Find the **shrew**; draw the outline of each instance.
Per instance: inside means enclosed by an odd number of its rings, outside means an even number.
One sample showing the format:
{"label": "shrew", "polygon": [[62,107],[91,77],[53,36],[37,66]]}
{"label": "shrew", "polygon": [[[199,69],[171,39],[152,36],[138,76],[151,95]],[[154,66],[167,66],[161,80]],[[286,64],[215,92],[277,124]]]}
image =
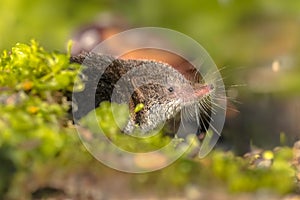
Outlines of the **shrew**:
{"label": "shrew", "polygon": [[[120,103],[127,103],[129,106],[130,116],[127,125],[123,128],[123,132],[128,133],[132,133],[136,127],[139,127],[144,134],[154,129],[167,120],[171,119],[180,112],[184,113],[182,117],[197,121],[203,126],[209,122],[209,96],[213,90],[213,86],[209,84],[192,83],[174,68],[165,63],[148,60],[127,60],[117,59],[111,56],[97,54],[90,52],[71,57],[71,62],[82,64],[85,68],[82,73],[82,79],[85,84],[85,90],[73,94],[75,102],[78,106],[77,110],[73,112],[74,117],[78,119],[85,115],[90,111],[96,107],[103,101],[108,101]],[[85,103],[88,98],[95,98],[95,104]],[[141,109],[136,111],[136,105],[144,105]],[[205,120],[202,119],[205,115]]]}

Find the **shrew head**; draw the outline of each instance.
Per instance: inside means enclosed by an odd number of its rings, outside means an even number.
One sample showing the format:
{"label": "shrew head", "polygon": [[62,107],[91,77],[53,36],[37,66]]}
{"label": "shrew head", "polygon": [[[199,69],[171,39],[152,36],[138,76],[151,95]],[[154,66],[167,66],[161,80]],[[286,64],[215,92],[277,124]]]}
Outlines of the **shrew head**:
{"label": "shrew head", "polygon": [[[155,128],[160,124],[169,119],[173,117],[184,107],[196,104],[203,98],[207,97],[211,92],[213,90],[212,86],[208,85],[196,84],[193,86],[188,83],[182,84],[165,84],[165,85],[153,83],[143,85],[138,88],[136,88],[132,96],[130,104],[131,109],[131,115],[136,124],[139,125],[142,130],[146,132]],[[145,106],[137,112],[134,112],[134,107],[141,103]]]}

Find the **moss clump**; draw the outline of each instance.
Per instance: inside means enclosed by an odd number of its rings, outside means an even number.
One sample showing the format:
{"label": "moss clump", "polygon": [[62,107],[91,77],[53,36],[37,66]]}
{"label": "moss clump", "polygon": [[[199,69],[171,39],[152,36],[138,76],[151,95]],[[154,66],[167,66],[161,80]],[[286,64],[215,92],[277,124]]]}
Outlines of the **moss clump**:
{"label": "moss clump", "polygon": [[252,192],[260,190],[273,190],[281,194],[285,194],[292,191],[295,187],[294,180],[295,171],[293,168],[291,163],[292,159],[292,149],[287,147],[282,147],[272,151],[264,151],[260,153],[254,153],[245,158],[237,157],[231,153],[227,153],[216,151],[211,154],[211,166],[214,176],[225,182],[230,190],[234,192],[238,192],[242,191],[247,192]]}
{"label": "moss clump", "polygon": [[[0,169],[0,174],[5,172],[11,165],[18,169],[26,169],[30,168],[33,162],[42,162],[56,156],[64,147],[69,140],[68,133],[73,132],[65,123],[70,104],[63,94],[72,91],[76,76],[79,72],[80,66],[69,62],[69,54],[63,54],[45,51],[38,43],[32,40],[30,44],[17,44],[9,51],[3,51],[0,58],[0,128],[1,132],[0,137],[0,161],[5,160],[9,165],[2,165]],[[79,80],[75,88],[81,87]],[[7,175],[7,182],[13,178]]]}
{"label": "moss clump", "polygon": [[[137,137],[121,133],[120,127],[124,127],[128,120],[129,111],[127,105],[122,105],[114,103],[106,102],[102,102],[99,108],[96,108],[95,113],[91,112],[81,120],[81,125],[85,127],[92,132],[93,142],[89,142],[89,144],[94,144],[95,147],[100,144],[104,144],[99,135],[104,135],[116,146],[126,151],[137,153],[154,151],[159,149],[167,145],[171,142],[171,138],[164,136],[162,131],[152,136],[146,137]],[[139,134],[138,130],[136,134]]]}
{"label": "moss clump", "polygon": [[[51,175],[50,171],[63,181],[66,174],[74,177],[78,173],[77,169],[90,169],[93,165],[93,172],[100,175],[95,179],[102,181],[103,167],[96,167],[97,161],[89,155],[80,143],[76,130],[68,121],[67,116],[71,105],[65,95],[75,90],[80,90],[83,86],[76,77],[80,71],[80,65],[69,63],[70,53],[64,54],[53,52],[47,52],[34,41],[29,44],[18,44],[9,51],[2,52],[0,59],[0,175],[0,200],[6,195],[12,199],[19,199],[18,194],[26,194],[29,199],[32,192],[40,186],[50,184]],[[189,184],[203,186],[212,189],[210,185],[217,187],[226,185],[231,192],[253,192],[267,189],[283,194],[295,191],[295,169],[291,166],[292,156],[292,148],[282,147],[272,151],[264,151],[258,154],[254,154],[247,158],[237,157],[230,152],[226,152],[215,150],[207,157],[201,160],[184,158],[180,158],[173,164],[163,170],[138,176],[128,176],[124,174],[131,184],[145,190],[154,187],[162,193],[166,191],[171,192],[176,191]],[[120,134],[119,126],[126,123],[128,112],[127,108],[122,105],[112,104],[104,102],[95,110],[97,118],[93,119],[93,113],[88,114],[79,122],[84,126],[87,136],[97,137],[99,129],[117,146],[131,152],[149,152],[164,146],[170,142],[170,138],[162,137],[163,133],[151,137],[141,138]],[[138,160],[143,167],[154,163]],[[112,170],[110,178],[113,179],[115,171]],[[98,145],[99,150],[105,149]],[[26,184],[30,179],[31,185]],[[29,188],[34,184],[36,188]],[[80,160],[80,168],[78,164]]]}

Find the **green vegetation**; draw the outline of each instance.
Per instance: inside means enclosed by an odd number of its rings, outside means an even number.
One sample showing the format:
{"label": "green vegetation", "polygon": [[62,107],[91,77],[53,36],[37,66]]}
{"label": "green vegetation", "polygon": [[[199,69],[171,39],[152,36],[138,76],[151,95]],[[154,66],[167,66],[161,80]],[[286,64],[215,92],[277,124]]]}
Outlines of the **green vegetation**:
{"label": "green vegetation", "polygon": [[[300,54],[299,19],[300,1],[282,0],[265,1],[257,0],[248,1],[228,0],[194,1],[170,0],[87,0],[83,1],[65,0],[2,0],[0,10],[0,199],[21,199],[32,199],[36,191],[47,186],[64,191],[67,199],[93,199],[93,197],[109,199],[109,195],[118,193],[114,200],[127,195],[129,200],[135,197],[154,199],[161,195],[173,197],[181,196],[190,199],[234,199],[235,195],[247,193],[253,196],[236,199],[268,199],[264,194],[275,194],[274,200],[290,194],[299,194],[299,150],[290,147],[299,137],[299,117]],[[140,139],[120,134],[119,126],[126,122],[127,106],[103,102],[96,112],[96,120],[91,112],[80,121],[83,132],[79,137],[70,115],[70,97],[73,89],[80,90],[84,86],[77,77],[81,66],[69,63],[70,47],[64,52],[68,42],[78,30],[90,24],[110,24],[110,20],[117,16],[117,24],[125,28],[156,26],[177,30],[193,38],[207,50],[221,71],[230,98],[236,99],[242,104],[232,105],[234,110],[240,110],[239,115],[228,108],[227,125],[222,133],[229,142],[230,147],[246,149],[251,138],[252,150],[243,157],[236,156],[230,151],[215,150],[203,159],[191,158],[192,150],[171,165],[159,171],[135,175],[118,172],[101,164],[88,152],[80,139],[91,139],[97,151],[104,149],[108,157],[115,152],[104,143],[100,143],[94,139],[99,137],[101,131],[117,146],[131,152],[146,152],[164,146],[172,141],[176,145],[183,141],[177,138],[172,140],[163,136],[163,131],[152,137]],[[146,160],[135,160],[137,165],[147,169],[165,160],[164,155],[157,155]],[[201,194],[199,198],[187,195],[196,191]],[[134,111],[138,112],[143,106],[139,104]],[[127,163],[124,159],[117,159],[116,162]],[[111,14],[108,21],[104,13]],[[237,88],[230,85],[246,85]],[[41,45],[33,40],[28,43],[34,37]],[[260,151],[253,147],[259,145]]]}
{"label": "green vegetation", "polygon": [[[68,135],[74,132],[64,124],[69,107],[69,103],[63,95],[63,91],[72,91],[75,78],[79,70],[80,66],[69,63],[69,55],[56,53],[48,53],[33,40],[30,45],[22,44],[18,44],[9,51],[2,52],[0,60],[0,69],[1,73],[0,80],[0,111],[1,115],[0,120],[0,160],[9,165],[4,164],[0,169],[2,174],[8,177],[4,181],[11,181],[13,174],[5,173],[11,168],[16,168],[16,170],[29,170],[34,162],[43,162],[46,160],[52,159],[73,139]],[[7,186],[6,182],[2,185]],[[3,186],[0,190],[3,192]]]}
{"label": "green vegetation", "polygon": [[124,127],[127,121],[128,111],[127,105],[120,105],[112,103],[106,102],[102,102],[100,107],[96,109],[96,113],[97,119],[93,118],[94,113],[90,113],[81,120],[81,125],[88,128],[93,133],[93,137],[95,140],[95,146],[101,142],[96,140],[98,134],[104,134],[118,147],[124,150],[131,152],[145,152],[154,151],[166,145],[170,142],[170,138],[163,136],[162,132],[148,137],[136,137],[134,135],[138,136],[139,132],[137,131],[131,136],[120,133],[120,127]]}
{"label": "green vegetation", "polygon": [[[80,141],[75,128],[68,118],[70,105],[66,95],[73,90],[73,85],[76,81],[75,88],[79,90],[84,86],[76,78],[80,70],[80,66],[76,64],[69,64],[70,55],[46,51],[34,41],[29,44],[17,44],[9,51],[3,51],[0,58],[0,164],[0,197],[6,196],[7,198],[18,199],[18,194],[23,194],[29,198],[31,193],[40,187],[56,184],[66,191],[65,184],[58,184],[57,180],[65,181],[65,177],[72,176],[76,177],[79,173],[91,173],[100,180],[107,173],[113,177],[114,171],[100,165],[85,149]],[[201,160],[182,157],[170,166],[160,171],[130,177],[125,175],[132,187],[137,186],[142,191],[149,187],[154,187],[163,194],[174,191],[186,185],[191,184],[206,186],[212,185],[217,186],[226,186],[230,192],[252,192],[264,189],[280,194],[285,194],[295,191],[297,186],[294,181],[296,172],[291,164],[292,158],[292,150],[286,146],[272,151],[267,151],[260,153],[254,153],[245,158],[235,156],[230,152],[214,151],[207,157]],[[130,136],[122,135],[114,119],[110,103],[104,102],[96,111],[97,121],[93,121],[90,114],[80,121],[90,135],[97,134],[99,126],[115,144],[133,152],[137,150],[148,151],[155,147],[162,146],[171,140],[160,135],[142,139],[138,139]],[[113,110],[117,110],[120,117],[119,123],[124,123],[127,110],[121,105],[112,105]],[[56,182],[50,178],[55,177]],[[30,181],[30,185],[26,184]]]}
{"label": "green vegetation", "polygon": [[67,127],[63,125],[64,120],[69,107],[69,103],[66,98],[62,95],[64,91],[72,91],[75,78],[79,70],[80,66],[69,63],[69,55],[54,53],[48,53],[33,40],[30,45],[22,44],[18,44],[9,51],[4,51],[1,56],[0,61],[1,76],[0,80],[1,88],[1,104],[0,108],[1,118],[0,123],[1,135],[0,146],[10,152],[10,157],[15,164],[23,166],[36,156],[42,158],[53,157],[65,145],[67,135],[62,133],[70,132]]}

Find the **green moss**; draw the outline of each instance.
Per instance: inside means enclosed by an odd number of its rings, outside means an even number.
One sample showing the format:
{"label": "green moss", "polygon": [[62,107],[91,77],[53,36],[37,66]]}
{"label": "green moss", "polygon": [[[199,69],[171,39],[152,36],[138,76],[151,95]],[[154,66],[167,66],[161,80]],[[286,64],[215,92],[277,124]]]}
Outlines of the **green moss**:
{"label": "green moss", "polygon": [[[94,133],[94,138],[97,138],[97,134],[105,134],[115,145],[124,150],[132,152],[145,152],[157,150],[171,142],[169,137],[164,137],[161,131],[157,134],[147,137],[137,137],[121,133],[121,127],[125,126],[128,120],[128,115],[129,113],[127,105],[121,105],[113,103],[106,102],[102,102],[99,108],[95,109],[96,119],[93,111],[81,120],[81,125],[85,126]],[[138,131],[134,134],[140,134]]]}
{"label": "green moss", "polygon": [[[36,42],[33,39],[30,44],[17,44],[9,51],[5,51],[1,54],[0,61],[0,126],[1,130],[0,139],[0,152],[6,152],[6,157],[14,164],[17,169],[29,169],[32,162],[43,162],[46,160],[54,158],[64,147],[68,140],[68,134],[70,131],[64,123],[69,107],[69,103],[63,95],[63,92],[72,91],[76,76],[81,66],[69,63],[69,54],[62,54],[46,51]],[[6,170],[4,165],[0,170]]]}
{"label": "green moss", "polygon": [[[67,167],[74,174],[79,167],[78,162],[80,160],[80,168],[90,169],[91,162],[94,170],[99,171],[101,181],[102,167],[95,167],[96,160],[92,159],[81,144],[75,128],[68,121],[67,115],[71,104],[64,95],[72,91],[75,82],[75,89],[80,89],[83,85],[76,78],[81,69],[79,65],[69,63],[70,54],[62,54],[55,52],[47,52],[34,41],[29,44],[18,44],[9,51],[2,52],[0,59],[0,160],[1,164],[0,171],[1,178],[0,185],[0,198],[6,193],[11,194],[24,193],[24,185],[26,181],[31,180],[30,176],[44,174],[46,183],[50,175],[44,169],[55,171]],[[271,151],[265,151],[260,154],[256,154],[249,158],[236,157],[233,153],[215,150],[202,160],[183,157],[170,166],[157,172],[147,174],[143,177],[138,179],[132,178],[131,183],[142,188],[156,187],[160,191],[168,191],[177,190],[189,184],[195,184],[209,187],[217,185],[226,186],[230,192],[255,192],[261,190],[270,190],[277,193],[284,194],[295,191],[296,185],[294,181],[295,169],[291,166],[292,156],[292,149],[288,147],[281,147]],[[123,134],[120,130],[127,122],[128,110],[126,105],[112,104],[104,101],[95,111],[96,116],[91,112],[81,120],[81,124],[94,138],[103,133],[117,146],[125,150],[135,152],[146,152],[155,150],[170,143],[171,139],[163,136],[163,131],[153,136],[142,138],[135,137]],[[60,167],[56,169],[58,162]],[[182,141],[178,139],[178,144]],[[101,145],[97,148],[102,149]]]}
{"label": "green moss", "polygon": [[[216,177],[220,178],[223,182],[227,183],[229,189],[234,192],[242,192],[240,191],[252,192],[257,191],[262,189],[273,190],[277,191],[279,193],[284,194],[292,191],[295,187],[294,180],[294,176],[295,172],[291,165],[292,156],[292,152],[290,148],[284,147],[286,148],[280,148],[273,152],[274,156],[274,159],[262,156],[254,155],[257,159],[255,162],[249,162],[249,160],[238,157],[233,156],[233,154],[216,151],[212,153],[211,157],[212,161],[212,169]],[[265,151],[263,155],[272,153],[270,151]]]}

